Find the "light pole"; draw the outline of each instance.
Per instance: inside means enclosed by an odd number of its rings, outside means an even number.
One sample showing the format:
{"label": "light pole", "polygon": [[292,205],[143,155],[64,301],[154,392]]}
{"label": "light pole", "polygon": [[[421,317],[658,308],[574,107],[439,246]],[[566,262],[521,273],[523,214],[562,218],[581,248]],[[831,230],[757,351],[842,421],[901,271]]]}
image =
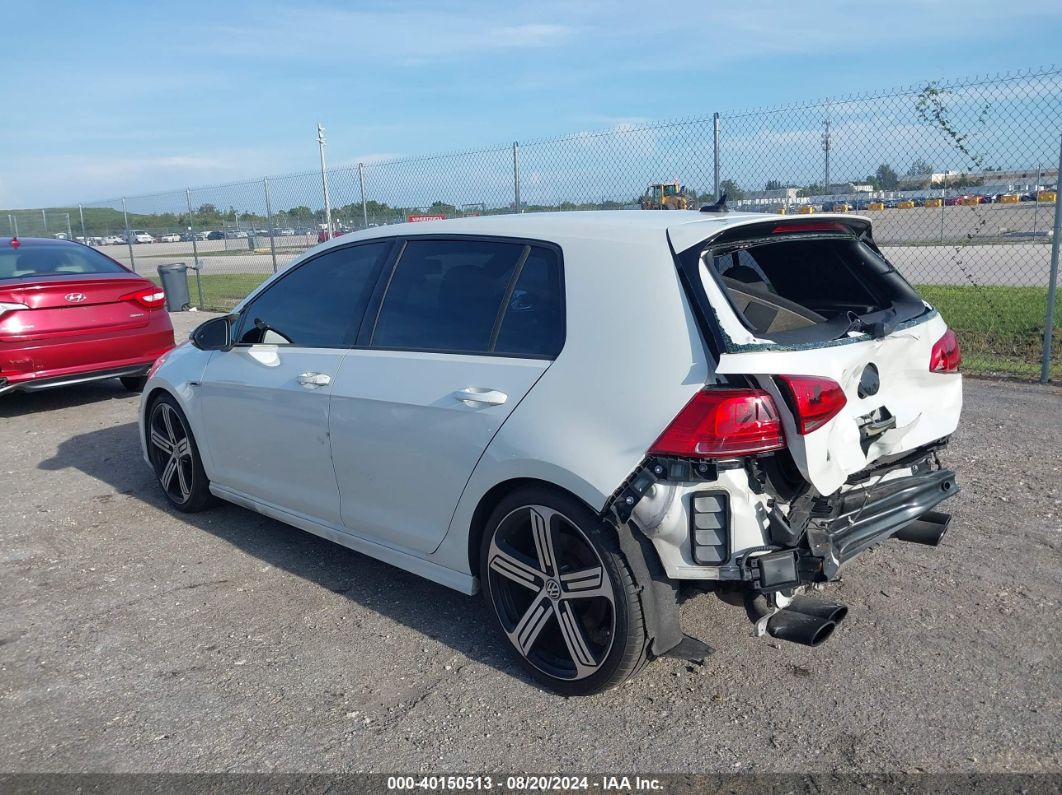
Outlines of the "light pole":
{"label": "light pole", "polygon": [[831,143],[830,122],[828,118],[824,122],[824,131],[821,137],[822,145],[825,154],[824,193],[830,194],[830,157]]}
{"label": "light pole", "polygon": [[318,134],[317,141],[319,146],[323,193],[327,239],[332,239],[331,207],[330,206],[329,189],[326,165],[325,149],[326,145],[325,134],[325,130],[319,122],[317,128]]}

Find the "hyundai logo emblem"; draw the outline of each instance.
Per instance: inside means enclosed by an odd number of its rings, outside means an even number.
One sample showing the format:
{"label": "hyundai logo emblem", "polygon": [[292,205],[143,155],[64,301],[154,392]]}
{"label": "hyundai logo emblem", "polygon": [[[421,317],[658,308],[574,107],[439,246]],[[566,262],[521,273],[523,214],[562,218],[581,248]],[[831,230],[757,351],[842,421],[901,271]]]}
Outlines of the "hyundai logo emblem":
{"label": "hyundai logo emblem", "polygon": [[878,369],[873,363],[869,363],[863,370],[859,383],[858,390],[858,394],[860,398],[866,398],[875,395],[879,391],[880,385],[880,377]]}
{"label": "hyundai logo emblem", "polygon": [[64,297],[67,302],[74,303],[78,303],[82,302],[86,300],[86,295],[82,293],[78,292],[73,292],[65,295]]}

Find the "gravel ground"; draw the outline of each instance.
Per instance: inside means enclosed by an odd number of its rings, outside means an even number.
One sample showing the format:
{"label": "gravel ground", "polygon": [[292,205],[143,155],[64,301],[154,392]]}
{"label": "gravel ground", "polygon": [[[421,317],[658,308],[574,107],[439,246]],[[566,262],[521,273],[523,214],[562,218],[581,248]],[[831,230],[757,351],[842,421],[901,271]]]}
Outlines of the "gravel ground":
{"label": "gravel ground", "polygon": [[[689,600],[682,608],[686,629],[719,650],[703,667],[665,658],[624,687],[589,699],[563,700],[534,687],[492,641],[482,603],[231,505],[188,518],[167,509],[139,452],[135,422],[136,399],[114,381],[0,401],[0,771],[511,771],[515,772],[1062,771],[1059,731],[1062,684],[1059,600],[1062,596],[1062,396],[1059,388],[968,380],[965,420],[945,458],[958,472],[963,492],[948,504],[956,519],[939,550],[892,542],[854,563],[831,596],[850,605],[850,616],[827,645],[815,650],[751,637],[743,611],[708,595]],[[204,315],[177,316],[182,331]]]}

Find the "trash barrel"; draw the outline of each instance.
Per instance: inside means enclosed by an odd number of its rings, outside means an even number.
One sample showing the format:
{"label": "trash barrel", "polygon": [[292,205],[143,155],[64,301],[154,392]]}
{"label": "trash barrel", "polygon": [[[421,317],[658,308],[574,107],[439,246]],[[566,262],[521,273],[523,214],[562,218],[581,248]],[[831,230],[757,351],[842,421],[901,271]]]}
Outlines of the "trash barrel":
{"label": "trash barrel", "polygon": [[165,296],[167,311],[174,312],[187,310],[191,304],[186,273],[189,268],[183,263],[160,264],[157,269]]}

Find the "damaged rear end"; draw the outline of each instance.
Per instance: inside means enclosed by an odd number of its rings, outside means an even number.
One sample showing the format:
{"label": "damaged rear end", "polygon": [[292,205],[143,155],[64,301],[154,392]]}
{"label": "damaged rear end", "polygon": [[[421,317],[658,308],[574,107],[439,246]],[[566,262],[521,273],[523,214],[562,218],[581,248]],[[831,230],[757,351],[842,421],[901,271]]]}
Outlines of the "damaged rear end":
{"label": "damaged rear end", "polygon": [[854,557],[890,539],[937,545],[951,519],[937,507],[959,490],[954,473],[942,465],[938,454],[956,428],[962,406],[959,345],[937,312],[925,302],[874,245],[866,218],[818,218],[804,222],[754,219],[727,227],[708,239],[697,239],[696,224],[671,230],[671,242],[687,295],[696,312],[710,357],[716,362],[715,376],[662,433],[641,466],[617,492],[610,506],[618,519],[630,523],[651,542],[669,579],[740,585],[747,593],[757,632],[814,646],[824,641],[846,612],[842,606],[798,596],[804,587],[833,580]]}

